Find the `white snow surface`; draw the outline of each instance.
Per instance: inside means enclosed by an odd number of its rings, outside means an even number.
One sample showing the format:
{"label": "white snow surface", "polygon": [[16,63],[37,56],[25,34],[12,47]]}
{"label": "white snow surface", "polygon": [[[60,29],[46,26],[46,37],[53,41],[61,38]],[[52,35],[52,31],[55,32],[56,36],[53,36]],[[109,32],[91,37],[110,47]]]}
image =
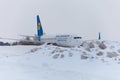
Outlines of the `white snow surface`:
{"label": "white snow surface", "polygon": [[[99,41],[93,40],[95,41],[83,41],[83,44],[77,47],[61,47],[52,45],[48,45],[34,46],[0,46],[0,80],[120,80],[120,42],[108,41]],[[101,49],[98,45],[101,43],[104,43],[106,47],[105,49]],[[90,46],[92,43],[92,47],[91,47],[87,44],[91,43]],[[102,52],[99,54],[97,53]]]}

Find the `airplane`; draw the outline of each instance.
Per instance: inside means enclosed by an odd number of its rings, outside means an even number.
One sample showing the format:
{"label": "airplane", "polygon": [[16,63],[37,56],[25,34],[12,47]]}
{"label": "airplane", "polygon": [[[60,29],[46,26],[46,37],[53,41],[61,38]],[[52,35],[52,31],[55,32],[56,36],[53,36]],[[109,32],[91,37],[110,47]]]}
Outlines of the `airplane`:
{"label": "airplane", "polygon": [[[37,15],[37,35],[33,36],[21,35],[19,36],[23,36],[24,39],[20,39],[17,43],[19,45],[40,45],[45,43],[50,44],[61,46],[68,47],[76,46],[80,46],[81,42],[82,43],[81,39],[82,41],[82,37],[75,35],[65,34],[51,35],[46,35],[44,34],[42,26],[39,15]],[[14,39],[12,40],[16,40],[18,39]]]}
{"label": "airplane", "polygon": [[37,15],[37,29],[38,35],[37,33],[38,38],[37,36],[39,42],[40,41],[42,43],[54,44],[60,46],[70,46],[68,47],[73,46],[79,46],[80,45],[82,41],[81,42],[82,38],[82,37],[75,35],[65,34],[51,35],[44,35],[43,28],[42,30],[42,25],[40,21],[39,15]]}

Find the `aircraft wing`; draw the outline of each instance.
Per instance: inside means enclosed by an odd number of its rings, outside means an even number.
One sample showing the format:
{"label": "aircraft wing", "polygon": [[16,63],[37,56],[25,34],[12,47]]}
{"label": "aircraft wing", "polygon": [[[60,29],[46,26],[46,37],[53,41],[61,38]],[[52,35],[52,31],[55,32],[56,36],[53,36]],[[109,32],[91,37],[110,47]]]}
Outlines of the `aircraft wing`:
{"label": "aircraft wing", "polygon": [[[35,40],[30,40],[22,39],[18,39],[6,38],[1,38],[0,36],[0,39],[5,40],[14,40],[16,44],[17,45],[39,45],[44,44],[39,41]],[[16,42],[17,42],[18,43],[16,43]]]}
{"label": "aircraft wing", "polygon": [[16,39],[8,38],[4,38],[0,37],[0,39],[11,40],[18,40],[20,39]]}
{"label": "aircraft wing", "polygon": [[37,35],[33,36],[27,35],[20,35],[18,36],[27,37],[33,37],[31,38],[36,37],[37,37]]}

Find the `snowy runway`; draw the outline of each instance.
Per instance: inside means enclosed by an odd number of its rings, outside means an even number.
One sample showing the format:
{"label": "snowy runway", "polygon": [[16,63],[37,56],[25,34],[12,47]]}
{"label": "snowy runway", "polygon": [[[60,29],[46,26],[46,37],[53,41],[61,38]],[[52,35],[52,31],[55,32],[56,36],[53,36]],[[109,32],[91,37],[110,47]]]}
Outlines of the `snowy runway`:
{"label": "snowy runway", "polygon": [[[44,45],[46,46],[11,46],[5,47],[7,46],[0,47],[0,79],[3,80],[120,80],[120,75],[119,77],[120,71],[120,65],[118,62],[114,61],[106,62],[102,62],[101,60],[97,59],[86,59],[84,60],[80,59],[80,54],[78,54],[80,50],[76,49],[78,48],[72,49],[73,56],[71,58],[68,53],[71,49],[65,48],[60,48],[60,50],[58,50],[58,47],[57,50],[58,52],[53,53],[54,50],[55,52],[56,47],[54,46],[48,46]],[[64,54],[64,57],[54,58],[52,56],[60,51],[61,52],[60,54]],[[63,51],[61,51],[61,50],[65,50]],[[31,52],[32,51],[34,52]]]}

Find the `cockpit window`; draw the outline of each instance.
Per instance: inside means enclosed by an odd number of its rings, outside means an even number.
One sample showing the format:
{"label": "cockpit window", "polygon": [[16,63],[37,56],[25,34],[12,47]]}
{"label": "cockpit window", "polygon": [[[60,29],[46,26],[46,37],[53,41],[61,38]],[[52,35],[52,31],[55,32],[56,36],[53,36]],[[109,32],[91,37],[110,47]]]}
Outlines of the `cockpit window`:
{"label": "cockpit window", "polygon": [[82,39],[82,37],[74,37],[74,39]]}

